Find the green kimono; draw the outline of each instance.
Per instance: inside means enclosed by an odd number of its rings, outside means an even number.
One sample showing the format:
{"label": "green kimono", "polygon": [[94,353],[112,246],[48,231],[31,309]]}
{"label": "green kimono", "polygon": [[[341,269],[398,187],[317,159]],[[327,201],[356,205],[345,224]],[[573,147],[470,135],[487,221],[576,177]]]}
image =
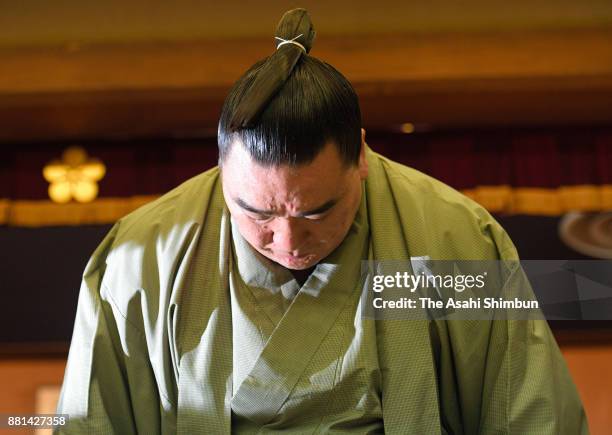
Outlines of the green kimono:
{"label": "green kimono", "polygon": [[316,268],[302,287],[286,270],[257,253],[237,232],[224,204],[218,168],[211,169],[120,220],[93,254],[84,273],[72,342],[58,412],[70,414],[69,424],[58,433],[119,434],[204,434],[285,432],[306,433],[474,434],[482,433],[557,434],[588,433],[584,411],[561,354],[545,321],[512,321],[373,320],[361,316],[361,260],[410,260],[411,256],[445,260],[517,259],[517,253],[508,236],[483,208],[440,182],[367,150],[369,172],[356,218],[344,242]]}

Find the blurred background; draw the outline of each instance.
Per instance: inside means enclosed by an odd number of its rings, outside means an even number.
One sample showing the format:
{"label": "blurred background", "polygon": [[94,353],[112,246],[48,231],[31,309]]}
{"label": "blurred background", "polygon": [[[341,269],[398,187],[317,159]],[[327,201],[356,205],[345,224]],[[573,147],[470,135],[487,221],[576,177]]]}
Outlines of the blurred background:
{"label": "blurred background", "polygon": [[[248,67],[274,50],[273,32],[283,12],[294,7],[308,8],[318,34],[311,54],[333,65],[351,81],[359,95],[368,144],[376,151],[442,180],[484,205],[509,232],[523,259],[571,259],[612,258],[612,2],[605,0],[476,1],[458,2],[452,0],[359,2],[343,0],[332,2],[240,1],[151,0],[88,2],[69,0],[19,2],[0,0],[0,288],[3,300],[0,325],[0,413],[53,412],[57,389],[61,382],[74,319],[81,274],[87,259],[115,220],[217,163],[216,128],[220,107],[230,86]],[[554,321],[551,325],[582,395],[593,433],[607,433],[612,425],[612,323],[605,321]]]}

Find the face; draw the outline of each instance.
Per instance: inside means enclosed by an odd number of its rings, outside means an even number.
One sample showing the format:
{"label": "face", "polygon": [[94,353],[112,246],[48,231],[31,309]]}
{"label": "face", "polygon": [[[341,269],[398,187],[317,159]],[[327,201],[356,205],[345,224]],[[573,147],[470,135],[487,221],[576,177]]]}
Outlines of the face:
{"label": "face", "polygon": [[353,221],[361,201],[361,181],[367,177],[367,163],[365,157],[365,132],[362,128],[362,146],[358,165],[346,167],[333,143],[328,143],[311,163],[295,167],[284,165],[276,167],[265,167],[253,161],[248,153],[240,143],[233,144],[223,163],[222,173],[223,191],[226,203],[243,237],[250,245],[264,256],[289,269],[301,270],[310,268],[327,256],[343,241]]}

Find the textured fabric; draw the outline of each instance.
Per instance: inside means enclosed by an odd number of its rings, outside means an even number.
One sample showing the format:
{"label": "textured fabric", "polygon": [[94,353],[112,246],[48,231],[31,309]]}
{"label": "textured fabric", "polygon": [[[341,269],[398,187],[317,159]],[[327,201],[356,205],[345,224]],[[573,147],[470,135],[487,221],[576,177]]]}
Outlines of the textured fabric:
{"label": "textured fabric", "polygon": [[[255,251],[237,232],[233,231],[237,268],[230,267],[230,288],[232,300],[234,367],[234,395],[231,402],[232,414],[232,433],[263,433],[274,431],[301,433],[325,433],[336,432],[381,433],[383,428],[379,369],[376,348],[376,334],[372,324],[365,324],[361,317],[360,297],[363,284],[360,279],[361,261],[367,258],[369,243],[369,231],[364,193],[360,208],[347,236],[339,247],[317,266],[301,288],[288,270],[278,266]],[[274,302],[278,310],[265,309]]]}
{"label": "textured fabric", "polygon": [[[589,433],[580,400],[552,334],[545,321],[462,321],[366,320],[360,318],[354,277],[340,279],[360,257],[361,250],[349,246],[356,237],[347,237],[339,250],[338,264],[319,264],[302,289],[285,288],[292,302],[271,312],[268,326],[259,311],[256,321],[263,331],[253,330],[244,310],[243,284],[255,291],[249,281],[262,275],[242,275],[239,258],[233,263],[231,220],[224,206],[217,167],[194,178],[118,222],[93,255],[84,273],[72,342],[58,412],[71,414],[70,424],[59,433],[123,434],[224,433],[289,429],[304,433],[378,430],[381,406],[385,433],[433,434],[438,433],[470,434],[485,433],[568,434]],[[419,172],[390,161],[367,150],[370,172],[364,186],[371,258],[401,260],[424,256],[434,259],[517,259],[517,252],[506,234],[484,209],[447,186]],[[259,340],[241,357],[236,356],[243,346],[235,343],[237,326]]]}

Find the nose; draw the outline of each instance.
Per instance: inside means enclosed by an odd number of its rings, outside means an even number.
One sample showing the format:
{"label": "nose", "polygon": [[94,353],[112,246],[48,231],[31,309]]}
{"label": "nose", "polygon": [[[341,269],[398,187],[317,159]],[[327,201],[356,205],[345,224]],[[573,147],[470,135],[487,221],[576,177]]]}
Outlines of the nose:
{"label": "nose", "polygon": [[294,255],[302,254],[299,249],[302,248],[307,237],[307,233],[297,218],[290,217],[288,218],[277,218],[273,229],[273,242],[275,249]]}

